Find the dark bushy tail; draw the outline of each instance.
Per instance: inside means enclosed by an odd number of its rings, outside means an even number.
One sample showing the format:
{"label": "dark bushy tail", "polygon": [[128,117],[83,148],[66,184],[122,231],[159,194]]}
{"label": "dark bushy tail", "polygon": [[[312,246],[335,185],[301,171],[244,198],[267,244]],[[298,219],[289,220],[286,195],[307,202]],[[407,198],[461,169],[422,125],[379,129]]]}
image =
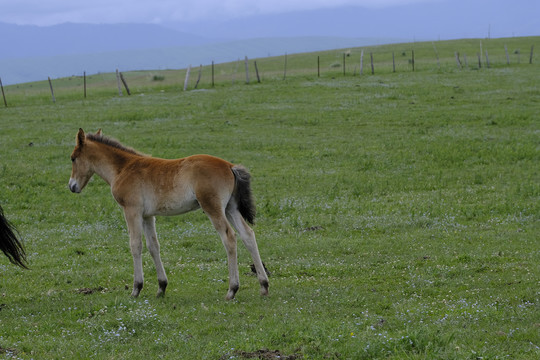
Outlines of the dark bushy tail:
{"label": "dark bushy tail", "polygon": [[238,209],[243,217],[248,223],[253,224],[255,220],[256,210],[251,191],[250,182],[251,176],[246,168],[240,165],[236,165],[231,168],[236,180],[236,184],[235,191],[234,195],[237,202]]}
{"label": "dark bushy tail", "polygon": [[12,263],[27,269],[26,262],[26,257],[24,248],[17,238],[16,234],[16,230],[9,222],[4,216],[2,208],[0,206],[0,248]]}

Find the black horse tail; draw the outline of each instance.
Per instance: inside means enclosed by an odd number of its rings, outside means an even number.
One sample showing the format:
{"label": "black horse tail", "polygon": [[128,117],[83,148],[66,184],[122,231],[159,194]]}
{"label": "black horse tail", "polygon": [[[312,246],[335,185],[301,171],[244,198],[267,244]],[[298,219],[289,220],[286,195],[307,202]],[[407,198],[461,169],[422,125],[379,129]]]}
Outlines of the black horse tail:
{"label": "black horse tail", "polygon": [[0,248],[10,261],[10,262],[23,268],[28,269],[26,265],[26,256],[25,251],[23,245],[19,241],[16,235],[16,229],[4,216],[2,208],[0,206]]}
{"label": "black horse tail", "polygon": [[237,203],[238,209],[243,218],[250,224],[254,224],[256,212],[256,210],[251,190],[250,181],[251,176],[247,169],[240,165],[234,165],[231,169],[235,177],[236,183],[234,195]]}

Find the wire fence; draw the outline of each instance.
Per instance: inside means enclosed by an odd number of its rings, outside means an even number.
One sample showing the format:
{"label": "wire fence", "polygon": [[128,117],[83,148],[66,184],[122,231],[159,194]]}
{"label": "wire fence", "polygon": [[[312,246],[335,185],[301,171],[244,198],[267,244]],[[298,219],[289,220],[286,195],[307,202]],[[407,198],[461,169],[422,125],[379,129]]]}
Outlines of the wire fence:
{"label": "wire fence", "polygon": [[[4,88],[0,79],[0,85],[4,107],[11,106],[9,100],[13,96],[15,106],[23,105],[25,98],[46,97],[55,104],[57,100],[79,98],[86,99],[92,96],[126,96],[154,91],[187,91],[227,86],[237,84],[249,84],[282,80],[300,76],[315,78],[342,77],[352,76],[357,77],[395,73],[426,71],[454,71],[481,70],[535,63],[534,42],[524,50],[516,45],[516,41],[507,41],[514,46],[509,48],[506,42],[496,41],[468,41],[461,46],[465,49],[451,51],[448,43],[398,44],[305,54],[296,54],[250,60],[247,56],[236,61],[226,63],[203,65],[181,69],[146,71],[131,71],[124,73],[117,69],[113,73],[86,74],[53,80],[49,76],[48,81],[14,85]],[[534,37],[533,40],[540,41],[540,37]],[[525,44],[520,40],[519,45]]]}

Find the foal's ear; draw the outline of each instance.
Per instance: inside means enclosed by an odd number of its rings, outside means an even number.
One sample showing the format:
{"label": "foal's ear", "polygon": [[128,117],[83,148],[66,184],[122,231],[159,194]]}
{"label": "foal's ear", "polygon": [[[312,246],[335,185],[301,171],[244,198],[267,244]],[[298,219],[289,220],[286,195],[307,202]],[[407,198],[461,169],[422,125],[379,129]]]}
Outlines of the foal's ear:
{"label": "foal's ear", "polygon": [[78,132],[76,142],[77,146],[82,146],[84,144],[85,138],[85,134],[83,129],[81,127]]}
{"label": "foal's ear", "polygon": [[97,136],[102,136],[102,130],[100,127],[96,133]]}

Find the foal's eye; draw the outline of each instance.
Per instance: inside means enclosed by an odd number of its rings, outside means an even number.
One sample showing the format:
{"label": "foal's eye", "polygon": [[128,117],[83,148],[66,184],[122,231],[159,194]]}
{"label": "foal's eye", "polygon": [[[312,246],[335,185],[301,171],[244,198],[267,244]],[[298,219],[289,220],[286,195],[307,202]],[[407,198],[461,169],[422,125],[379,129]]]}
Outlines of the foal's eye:
{"label": "foal's eye", "polygon": [[75,162],[76,157],[75,159],[75,157],[71,157],[71,161],[74,162]]}

